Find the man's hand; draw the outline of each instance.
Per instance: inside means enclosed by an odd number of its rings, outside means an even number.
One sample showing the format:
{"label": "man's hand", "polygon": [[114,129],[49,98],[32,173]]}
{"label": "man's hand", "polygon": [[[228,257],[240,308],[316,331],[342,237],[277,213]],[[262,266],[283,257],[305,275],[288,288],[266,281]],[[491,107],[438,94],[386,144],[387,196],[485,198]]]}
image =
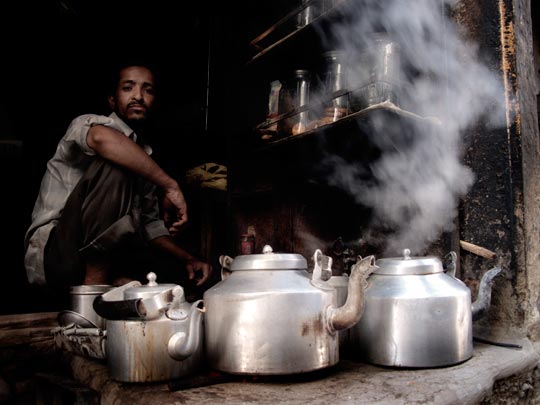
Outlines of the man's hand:
{"label": "man's hand", "polygon": [[[200,261],[196,259],[192,259],[187,262],[186,267],[188,274],[189,280],[197,280],[196,285],[199,286],[206,282],[209,278],[212,273],[212,267],[210,264]],[[198,277],[199,274],[202,274],[202,276]]]}
{"label": "man's hand", "polygon": [[201,261],[191,254],[176,244],[173,238],[169,235],[164,235],[153,239],[149,242],[151,246],[173,256],[177,259],[179,264],[183,263],[182,269],[185,266],[189,280],[196,281],[196,285],[199,286],[208,281],[212,273],[212,266],[209,264]]}
{"label": "man's hand", "polygon": [[179,188],[173,188],[165,190],[163,201],[164,221],[170,233],[173,237],[177,236],[188,220],[187,205],[183,194]]}

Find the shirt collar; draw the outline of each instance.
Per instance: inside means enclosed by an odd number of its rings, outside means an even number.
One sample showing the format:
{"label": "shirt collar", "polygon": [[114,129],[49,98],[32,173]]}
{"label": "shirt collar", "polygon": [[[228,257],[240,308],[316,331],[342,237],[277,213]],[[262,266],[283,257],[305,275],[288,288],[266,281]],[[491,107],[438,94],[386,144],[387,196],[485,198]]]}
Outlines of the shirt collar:
{"label": "shirt collar", "polygon": [[[133,141],[137,143],[137,134],[113,111],[109,116],[115,123],[118,129],[133,140]],[[145,150],[147,154],[152,155],[152,149],[149,145],[145,144],[139,144]]]}

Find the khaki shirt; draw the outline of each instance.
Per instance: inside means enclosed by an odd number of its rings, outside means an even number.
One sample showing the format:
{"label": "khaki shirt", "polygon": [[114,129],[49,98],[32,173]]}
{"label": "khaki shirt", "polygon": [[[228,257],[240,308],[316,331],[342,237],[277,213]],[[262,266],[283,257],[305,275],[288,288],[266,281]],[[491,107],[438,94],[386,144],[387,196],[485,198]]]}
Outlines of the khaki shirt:
{"label": "khaki shirt", "polygon": [[[25,256],[24,261],[28,279],[31,284],[45,284],[45,275],[43,262],[45,246],[52,228],[57,224],[69,195],[77,184],[88,166],[96,156],[96,152],[87,145],[86,138],[90,127],[94,125],[103,125],[115,128],[136,141],[138,136],[113,112],[109,117],[89,114],[79,116],[71,122],[65,134],[59,142],[54,156],[48,161],[31,217],[32,221],[30,226],[25,235]],[[147,210],[140,215],[144,220],[145,237],[150,240],[169,233],[159,215],[158,199],[155,195],[155,186],[149,184],[150,192],[145,192],[142,198],[152,199],[142,206]],[[151,156],[152,149],[147,145],[143,145],[144,150]]]}

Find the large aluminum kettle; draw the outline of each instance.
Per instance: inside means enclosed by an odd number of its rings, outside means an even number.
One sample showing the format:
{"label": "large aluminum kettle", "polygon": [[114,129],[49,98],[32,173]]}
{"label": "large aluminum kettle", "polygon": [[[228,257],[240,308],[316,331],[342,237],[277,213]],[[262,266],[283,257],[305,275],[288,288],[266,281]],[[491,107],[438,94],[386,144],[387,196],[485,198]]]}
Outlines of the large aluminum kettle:
{"label": "large aluminum kettle", "polygon": [[336,289],[323,280],[322,274],[331,267],[331,258],[317,249],[314,255],[314,267],[312,275],[307,271],[307,260],[299,254],[275,253],[267,244],[262,254],[242,255],[233,259],[225,255],[219,260],[231,270],[228,276],[205,292],[203,298],[206,306],[205,323],[205,342],[207,361],[212,368],[234,374],[279,375],[308,372],[334,365],[339,361],[339,343],[337,331],[352,327],[363,313],[363,290],[366,278],[375,268],[373,255],[356,263],[351,272],[347,302],[338,308]]}
{"label": "large aluminum kettle", "polygon": [[144,285],[137,281],[133,281],[110,291],[96,298],[93,305],[96,312],[107,320],[107,331],[105,347],[107,362],[110,376],[116,380],[124,382],[151,382],[168,380],[185,376],[197,372],[203,364],[203,317],[202,299],[190,304],[185,300],[183,288],[175,284],[158,284],[154,273],[147,274],[148,284]]}
{"label": "large aluminum kettle", "polygon": [[368,286],[365,291],[365,306],[363,318],[350,331],[352,357],[358,357],[373,364],[398,367],[435,367],[452,365],[463,362],[471,358],[473,354],[472,322],[485,313],[490,304],[492,279],[502,271],[500,267],[493,268],[484,274],[481,281],[477,300],[471,304],[471,293],[468,287],[460,280],[454,277],[455,265],[455,253],[451,252],[452,261],[445,273],[441,260],[434,256],[418,257],[411,257],[409,249],[405,249],[402,257],[385,258],[377,260],[378,269],[368,278]]}

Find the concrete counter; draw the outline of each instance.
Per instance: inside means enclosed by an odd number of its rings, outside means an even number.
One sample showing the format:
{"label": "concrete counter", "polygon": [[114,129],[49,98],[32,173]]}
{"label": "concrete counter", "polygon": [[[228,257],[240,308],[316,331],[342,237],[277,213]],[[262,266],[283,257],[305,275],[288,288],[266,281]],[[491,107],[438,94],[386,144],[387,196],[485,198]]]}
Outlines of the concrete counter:
{"label": "concrete counter", "polygon": [[[100,393],[102,404],[214,404],[218,403],[237,404],[257,403],[262,404],[380,404],[391,405],[414,404],[453,404],[504,403],[533,403],[530,398],[537,398],[540,390],[540,381],[532,381],[530,376],[538,365],[540,357],[540,344],[522,340],[513,343],[523,345],[521,349],[503,347],[475,342],[473,358],[461,364],[443,368],[412,370],[379,367],[342,359],[339,364],[314,375],[269,378],[260,379],[251,378],[184,390],[172,391],[167,383],[141,384],[118,383],[109,379],[105,363],[67,353],[64,359],[72,371],[74,378],[90,388]],[[517,390],[506,390],[511,399],[491,396],[496,384],[515,377]],[[518,376],[528,376],[525,383]],[[526,397],[528,402],[518,402]]]}

